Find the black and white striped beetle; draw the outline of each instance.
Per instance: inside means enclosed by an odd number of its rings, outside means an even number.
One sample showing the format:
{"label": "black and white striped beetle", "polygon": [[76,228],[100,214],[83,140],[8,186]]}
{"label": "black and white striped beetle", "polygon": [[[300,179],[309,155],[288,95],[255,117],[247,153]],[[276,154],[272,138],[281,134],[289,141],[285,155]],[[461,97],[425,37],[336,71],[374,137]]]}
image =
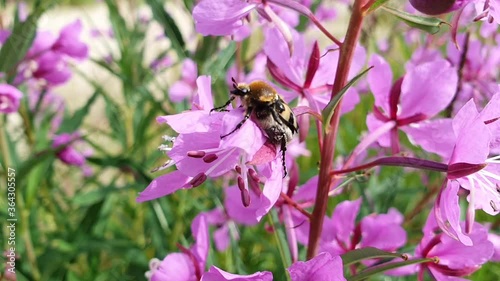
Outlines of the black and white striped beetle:
{"label": "black and white striped beetle", "polygon": [[222,106],[214,108],[210,111],[224,111],[229,104],[237,97],[240,97],[242,105],[246,111],[243,119],[230,133],[220,136],[223,138],[235,132],[253,115],[253,119],[260,128],[267,136],[272,144],[280,145],[282,154],[282,162],[285,176],[287,175],[287,171],[285,163],[285,158],[286,146],[291,140],[294,134],[298,132],[298,126],[296,118],[290,107],[285,103],[283,99],[272,86],[263,81],[254,81],[249,84],[241,83],[236,83],[233,77],[233,88],[230,99]]}

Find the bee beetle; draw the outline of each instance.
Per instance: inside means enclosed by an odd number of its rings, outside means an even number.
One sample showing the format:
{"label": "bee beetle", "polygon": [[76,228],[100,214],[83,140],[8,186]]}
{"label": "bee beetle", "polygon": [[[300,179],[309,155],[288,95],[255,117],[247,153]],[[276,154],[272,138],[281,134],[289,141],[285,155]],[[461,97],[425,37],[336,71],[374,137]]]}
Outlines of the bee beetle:
{"label": "bee beetle", "polygon": [[237,97],[240,97],[242,105],[245,110],[245,114],[243,120],[229,133],[221,136],[221,138],[227,137],[239,129],[253,114],[254,120],[258,126],[267,136],[272,144],[280,145],[282,154],[282,162],[285,176],[287,175],[287,171],[285,163],[285,158],[286,144],[290,142],[294,134],[298,132],[298,126],[296,118],[290,107],[286,104],[282,98],[272,86],[263,81],[254,81],[249,84],[241,83],[237,83],[233,77],[233,88],[230,99],[222,106],[214,108],[210,111],[226,111],[226,107]]}

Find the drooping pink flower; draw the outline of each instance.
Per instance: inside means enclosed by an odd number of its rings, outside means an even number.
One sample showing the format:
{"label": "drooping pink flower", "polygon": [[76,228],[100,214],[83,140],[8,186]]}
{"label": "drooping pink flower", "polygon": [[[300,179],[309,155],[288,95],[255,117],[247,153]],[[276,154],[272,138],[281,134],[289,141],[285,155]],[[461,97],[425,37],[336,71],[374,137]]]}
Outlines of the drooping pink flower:
{"label": "drooping pink flower", "polygon": [[[443,233],[441,233],[434,215],[435,212],[431,211],[426,224],[423,229],[424,236],[416,249],[414,258],[430,258],[432,261],[412,266],[402,268],[391,273],[391,275],[412,275],[416,273],[419,281],[424,280],[424,275],[427,271],[436,281],[457,280],[467,280],[459,277],[468,276],[479,269],[481,265],[487,262],[493,254],[493,245],[488,239],[487,229],[481,225],[476,223],[473,231],[469,236],[471,240],[471,245],[467,246]],[[465,230],[465,224],[462,222],[459,227]]]}
{"label": "drooping pink flower", "polygon": [[150,270],[145,274],[149,281],[196,281],[200,279],[205,270],[205,266],[210,245],[209,233],[207,220],[204,214],[202,213],[193,220],[191,227],[191,231],[195,242],[189,249],[181,247],[181,253],[172,253],[168,255],[161,261],[154,259],[150,261]]}
{"label": "drooping pink flower", "polygon": [[20,104],[20,100],[22,99],[23,95],[21,91],[11,85],[7,84],[0,84],[0,113],[8,114],[9,113],[17,112],[18,109]]}
{"label": "drooping pink flower", "polygon": [[[447,157],[449,161],[447,180],[452,182],[445,183],[435,204],[436,218],[443,231],[466,245],[471,245],[470,239],[461,233],[458,225],[460,217],[458,202],[458,186],[468,190],[470,194],[467,198],[469,205],[466,218],[467,233],[471,233],[476,209],[481,209],[491,215],[497,215],[500,211],[500,194],[497,189],[500,184],[500,159],[498,155],[489,158],[490,153],[500,146],[500,111],[500,93],[498,92],[479,114],[473,100],[469,101],[455,116],[452,123],[454,141],[448,144],[454,148]],[[450,212],[445,209],[457,210]]]}

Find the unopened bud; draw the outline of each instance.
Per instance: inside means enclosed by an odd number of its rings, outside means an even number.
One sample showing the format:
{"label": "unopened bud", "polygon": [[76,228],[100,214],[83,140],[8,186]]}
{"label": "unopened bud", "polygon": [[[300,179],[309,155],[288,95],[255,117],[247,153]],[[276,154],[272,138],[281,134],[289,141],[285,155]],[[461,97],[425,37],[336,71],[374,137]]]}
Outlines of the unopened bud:
{"label": "unopened bud", "polygon": [[417,10],[422,13],[429,15],[437,15],[450,12],[455,10],[458,8],[454,7],[456,0],[438,0],[440,1],[432,0],[410,0],[411,5]]}

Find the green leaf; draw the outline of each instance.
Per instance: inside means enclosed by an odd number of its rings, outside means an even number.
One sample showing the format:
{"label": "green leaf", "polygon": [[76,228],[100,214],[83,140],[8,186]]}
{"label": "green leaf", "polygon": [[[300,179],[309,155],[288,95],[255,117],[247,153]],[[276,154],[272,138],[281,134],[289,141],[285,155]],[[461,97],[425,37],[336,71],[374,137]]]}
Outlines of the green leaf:
{"label": "green leaf", "polygon": [[367,259],[391,258],[402,258],[402,254],[387,252],[376,248],[370,247],[365,248],[357,249],[348,252],[342,255],[341,255],[344,267]]}
{"label": "green leaf", "polygon": [[231,41],[228,46],[216,55],[214,55],[212,60],[208,62],[203,66],[202,73],[206,73],[212,77],[212,83],[216,81],[220,76],[225,74],[228,65],[231,60],[234,56],[237,46],[235,42]]}
{"label": "green leaf", "polygon": [[368,268],[365,270],[360,272],[359,274],[349,277],[345,278],[349,281],[357,281],[366,279],[376,274],[389,270],[409,265],[423,263],[427,262],[431,262],[434,260],[430,259],[413,259],[415,260],[410,260],[399,262],[395,262],[387,263],[380,265]]}
{"label": "green leaf", "polygon": [[435,34],[435,33],[439,32],[442,24],[449,24],[439,19],[432,17],[423,17],[404,12],[387,6],[381,7],[387,12],[392,14],[401,19],[407,24],[412,27],[418,28],[431,34]]}
{"label": "green leaf", "polygon": [[371,69],[374,67],[372,66],[363,71],[353,78],[342,88],[338,94],[334,96],[332,100],[329,101],[329,102],[322,112],[323,120],[323,125],[325,132],[329,126],[330,121],[341,99],[345,94],[349,88]]}
{"label": "green leaf", "polygon": [[163,26],[165,36],[169,39],[171,43],[179,58],[179,59],[183,59],[187,57],[187,53],[185,49],[185,43],[183,39],[182,35],[175,22],[169,14],[165,10],[161,1],[157,0],[146,0],[152,11],[154,19],[159,22]]}
{"label": "green leaf", "polygon": [[374,11],[389,1],[390,0],[376,0],[367,11],[369,13]]}
{"label": "green leaf", "polygon": [[43,11],[39,10],[32,14],[23,22],[19,22],[14,26],[11,34],[0,50],[0,72],[3,72],[7,74],[9,81],[15,76],[17,66],[19,63],[25,56],[35,38],[37,26],[37,22]]}

